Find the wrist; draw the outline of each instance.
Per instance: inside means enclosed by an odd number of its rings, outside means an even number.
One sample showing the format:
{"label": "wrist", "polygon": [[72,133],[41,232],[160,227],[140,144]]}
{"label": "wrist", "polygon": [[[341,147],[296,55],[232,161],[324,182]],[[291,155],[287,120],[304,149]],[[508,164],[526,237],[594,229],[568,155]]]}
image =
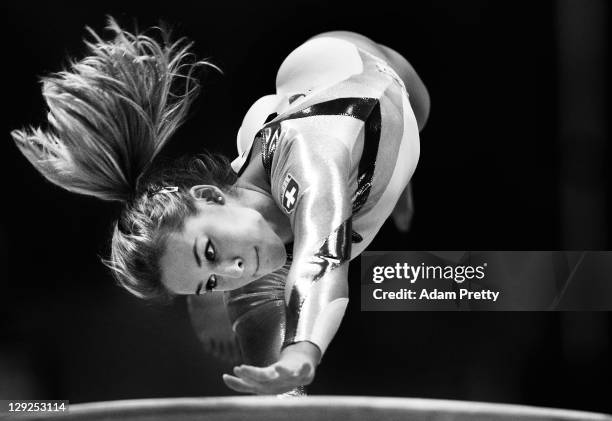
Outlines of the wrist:
{"label": "wrist", "polygon": [[318,366],[321,359],[322,355],[320,348],[315,344],[311,342],[307,341],[300,341],[289,345],[284,348],[281,353],[281,359],[284,354],[289,353],[299,353],[303,355],[311,362],[314,367]]}

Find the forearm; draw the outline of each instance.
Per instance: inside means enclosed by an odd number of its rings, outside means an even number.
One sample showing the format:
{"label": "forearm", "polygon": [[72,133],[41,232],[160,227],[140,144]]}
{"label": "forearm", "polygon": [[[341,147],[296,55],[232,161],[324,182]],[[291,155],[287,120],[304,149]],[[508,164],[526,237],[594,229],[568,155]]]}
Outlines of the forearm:
{"label": "forearm", "polygon": [[340,324],[348,303],[348,262],[350,258],[351,232],[351,221],[349,217],[328,236],[314,253],[305,255],[295,260],[288,277],[286,288],[286,318],[287,322],[284,346],[301,341],[308,341],[316,345],[323,355],[337,331]]}
{"label": "forearm", "polygon": [[315,345],[321,353],[316,361],[318,364],[338,330],[348,304],[348,298],[346,290],[346,280],[345,275],[348,265],[344,265],[342,270],[338,270],[336,274],[340,276],[336,279],[327,279],[323,282],[312,287],[308,290],[302,291],[294,286],[292,290],[292,296],[287,306],[286,321],[286,332],[283,347],[306,341]]}

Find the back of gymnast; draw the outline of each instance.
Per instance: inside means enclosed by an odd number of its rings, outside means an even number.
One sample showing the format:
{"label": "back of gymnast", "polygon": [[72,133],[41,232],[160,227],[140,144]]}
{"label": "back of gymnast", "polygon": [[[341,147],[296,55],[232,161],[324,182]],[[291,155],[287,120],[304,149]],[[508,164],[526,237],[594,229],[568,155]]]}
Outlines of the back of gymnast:
{"label": "back of gymnast", "polygon": [[165,300],[175,296],[220,291],[246,363],[222,377],[229,388],[244,393],[281,394],[312,382],[316,369],[339,326],[348,302],[348,261],[362,253],[391,213],[399,226],[406,227],[410,216],[410,181],[419,157],[419,133],[428,118],[429,93],[410,64],[398,53],[354,32],[330,32],[315,36],[294,50],[281,65],[276,80],[277,93],[260,98],[249,110],[238,133],[238,157],[233,162],[207,152],[159,165],[151,162],[183,121],[200,88],[193,71],[209,63],[194,61],[184,40],[171,42],[162,30],[162,41],[125,31],[110,17],[111,40],[104,40],[91,30],[90,54],[66,70],[43,78],[43,94],[49,109],[47,127],[12,131],[12,136],[23,155],[50,181],[73,192],[122,202],[122,211],[112,230],[111,256],[105,261],[120,285],[140,298]]}

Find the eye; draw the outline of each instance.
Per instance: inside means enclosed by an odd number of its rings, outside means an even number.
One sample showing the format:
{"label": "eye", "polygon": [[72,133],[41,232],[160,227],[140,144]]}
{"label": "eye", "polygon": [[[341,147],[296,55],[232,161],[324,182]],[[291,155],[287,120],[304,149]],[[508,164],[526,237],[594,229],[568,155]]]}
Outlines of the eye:
{"label": "eye", "polygon": [[217,286],[217,279],[216,275],[211,275],[209,278],[209,279],[206,284],[206,291],[209,292],[213,291]]}
{"label": "eye", "polygon": [[205,250],[205,258],[210,261],[214,261],[215,259],[215,250],[211,242],[212,241],[208,241]]}

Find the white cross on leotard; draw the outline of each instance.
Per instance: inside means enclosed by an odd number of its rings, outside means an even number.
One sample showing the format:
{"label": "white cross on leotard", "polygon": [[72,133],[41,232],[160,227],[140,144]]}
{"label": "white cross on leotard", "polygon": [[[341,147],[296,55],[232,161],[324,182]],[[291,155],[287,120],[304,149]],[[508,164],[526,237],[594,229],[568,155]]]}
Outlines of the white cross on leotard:
{"label": "white cross on leotard", "polygon": [[296,188],[294,185],[291,190],[292,191],[286,191],[284,196],[286,200],[286,207],[289,208],[294,204],[296,199],[295,198]]}

